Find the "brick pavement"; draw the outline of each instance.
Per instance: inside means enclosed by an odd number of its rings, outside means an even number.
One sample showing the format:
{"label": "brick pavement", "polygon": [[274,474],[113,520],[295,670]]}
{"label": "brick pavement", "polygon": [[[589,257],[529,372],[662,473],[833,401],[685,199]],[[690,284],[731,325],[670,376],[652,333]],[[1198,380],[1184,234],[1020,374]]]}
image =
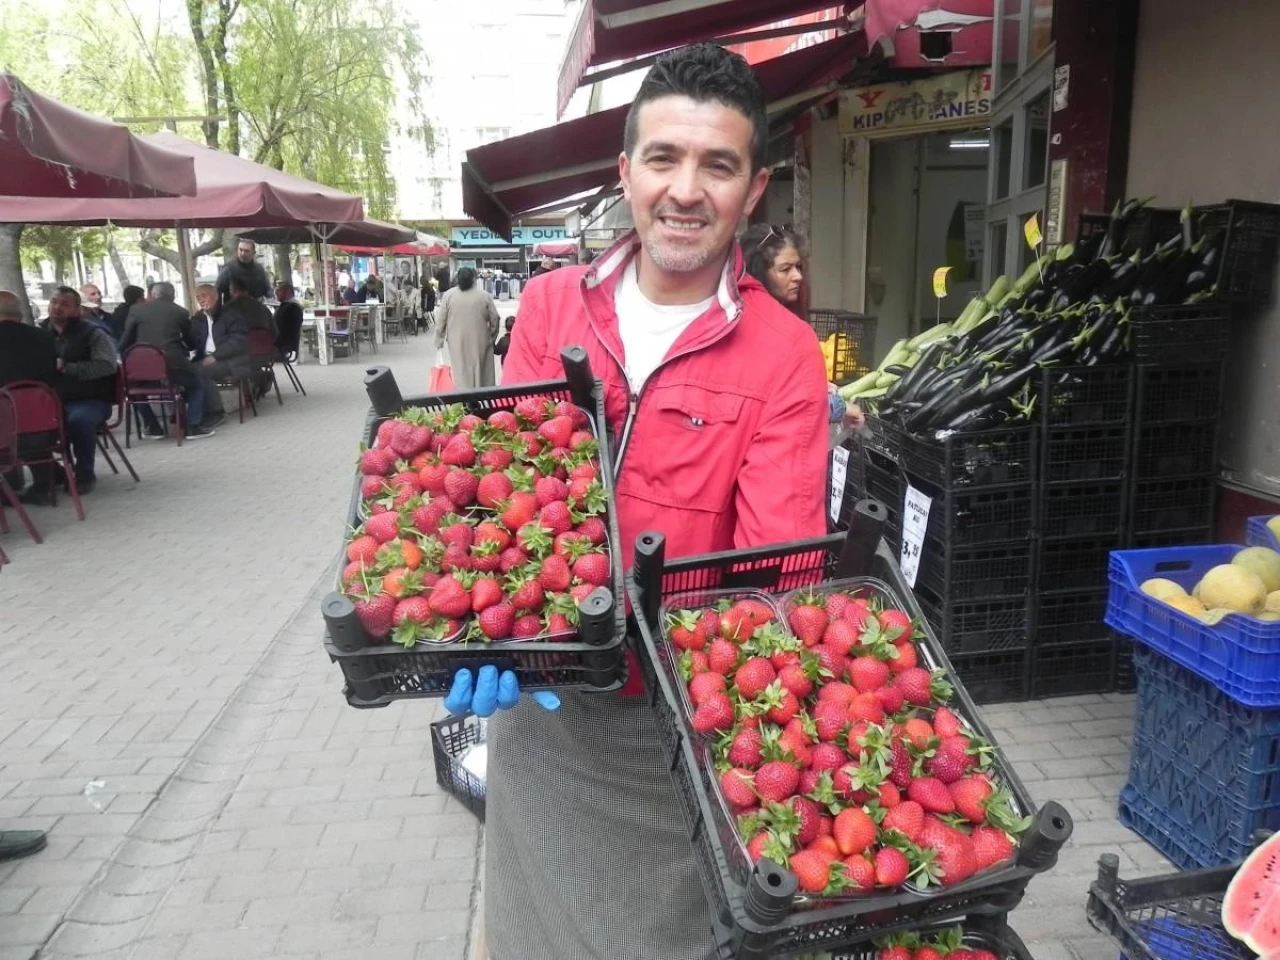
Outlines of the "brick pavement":
{"label": "brick pavement", "polygon": [[[134,960],[279,957],[465,960],[472,940],[482,838],[473,818],[435,787],[427,729],[437,707],[421,702],[357,712],[342,703],[337,674],[319,650],[317,602],[331,580],[353,449],[365,408],[359,363],[301,367],[308,398],[286,391],[284,409],[268,402],[256,422],[226,424],[211,441],[186,445],[144,444],[130,452],[144,480],[138,486],[104,469],[81,525],[68,507],[33,511],[47,542],[37,547],[15,531],[3,539],[13,563],[0,574],[0,827],[49,829],[50,848],[33,858],[0,866],[0,960],[87,957]],[[1101,852],[1119,852],[1122,874],[1143,875],[1169,869],[1157,853],[1115,821],[1115,803],[1127,766],[1133,698],[1101,695],[986,708],[994,732],[1037,800],[1058,799],[1076,818],[1076,834],[1055,871],[1033,883],[1013,922],[1038,960],[1113,960],[1117,950],[1088,927],[1082,907]],[[404,384],[423,384],[434,353],[425,339],[386,346],[377,359],[391,363]]]}

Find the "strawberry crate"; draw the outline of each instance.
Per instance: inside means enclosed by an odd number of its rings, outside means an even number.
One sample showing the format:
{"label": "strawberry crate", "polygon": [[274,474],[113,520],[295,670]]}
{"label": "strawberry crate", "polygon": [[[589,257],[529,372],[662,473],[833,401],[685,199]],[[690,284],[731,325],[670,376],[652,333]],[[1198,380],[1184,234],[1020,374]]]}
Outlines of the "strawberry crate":
{"label": "strawberry crate", "polygon": [[[597,589],[579,604],[579,625],[576,632],[535,639],[480,643],[453,638],[406,647],[373,638],[361,622],[350,599],[340,592],[329,593],[321,603],[326,626],[325,650],[339,666],[346,680],[344,692],[349,704],[359,708],[384,706],[395,700],[446,696],[457,671],[489,664],[514,672],[522,688],[576,688],[588,691],[615,691],[625,682],[627,667],[624,585],[616,518],[611,507],[605,512],[611,585]],[[599,443],[600,478],[608,504],[612,505],[612,472],[601,386],[592,376],[585,352],[578,346],[562,350],[566,380],[403,399],[390,368],[369,368],[364,381],[372,404],[362,440],[372,446],[381,423],[410,407],[433,411],[459,404],[478,416],[513,410],[524,399],[572,402],[584,412]],[[353,525],[358,521],[361,476],[355,476],[348,520]]]}
{"label": "strawberry crate", "polygon": [[485,818],[486,782],[464,767],[462,760],[470,748],[485,743],[486,721],[472,714],[449,717],[432,724],[432,749],[437,783],[483,822]]}
{"label": "strawberry crate", "polygon": [[948,492],[956,490],[1034,482],[1037,478],[1037,429],[1033,426],[984,430],[971,433],[951,433],[940,438],[904,435],[900,461],[905,471]]}
{"label": "strawberry crate", "polygon": [[1043,428],[1056,434],[1059,429],[1114,425],[1125,426],[1130,420],[1132,367],[1125,364],[1108,366],[1080,367],[1046,367],[1040,377],[1040,421]]}
{"label": "strawberry crate", "polygon": [[1109,567],[1110,588],[1106,621],[1115,630],[1168,657],[1205,680],[1239,704],[1256,709],[1280,709],[1280,623],[1262,621],[1239,614],[1228,614],[1214,626],[1173,608],[1141,592],[1140,584],[1156,576],[1173,580],[1189,592],[1211,567],[1230,562],[1241,547],[1234,545],[1211,545],[1112,552]]}
{"label": "strawberry crate", "polygon": [[[1000,960],[1032,960],[1031,954],[1023,941],[1007,924],[1001,915],[968,918],[960,924],[947,924],[909,931],[923,945],[934,943],[940,938],[955,937],[950,943],[964,949],[989,952]],[[831,960],[880,960],[881,948],[879,940],[850,951],[838,950],[831,955]]]}
{"label": "strawberry crate", "polygon": [[1041,479],[1047,483],[1117,480],[1126,476],[1129,451],[1129,428],[1125,425],[1102,426],[1059,428],[1043,433],[1041,440]]}
{"label": "strawberry crate", "polygon": [[1132,960],[1254,960],[1252,951],[1226,933],[1221,921],[1222,906],[1228,885],[1238,869],[1238,864],[1131,880],[1120,880],[1118,854],[1102,854],[1097,879],[1089,886],[1087,913],[1091,925],[1117,942],[1124,956]]}
{"label": "strawberry crate", "polygon": [[1143,365],[1135,368],[1135,411],[1133,422],[1148,425],[1215,419],[1219,416],[1223,397],[1224,363],[1200,363],[1177,365]]}
{"label": "strawberry crate", "polygon": [[[640,535],[630,588],[642,645],[639,661],[677,791],[686,818],[699,867],[717,925],[722,960],[765,960],[862,943],[883,932],[980,913],[1003,913],[1016,905],[1032,875],[1050,867],[1071,829],[1070,818],[1058,804],[1047,804],[1023,838],[1017,859],[1008,866],[986,871],[957,886],[922,893],[905,887],[865,896],[815,901],[798,896],[796,876],[766,859],[752,864],[718,789],[710,788],[709,754],[702,742],[687,735],[681,715],[685,708],[678,689],[681,682],[661,630],[660,609],[673,595],[720,590],[755,590],[775,595],[861,574],[880,579],[895,601],[918,621],[920,613],[887,547],[871,548],[885,513],[876,504],[859,504],[860,520],[870,517],[875,523],[855,522],[847,535],[664,562],[665,539],[659,534]],[[1019,810],[1034,809],[1017,775],[997,751],[996,765]],[[953,674],[946,656],[927,629],[918,644],[922,663]],[[979,736],[991,738],[969,696],[958,686],[953,706]]]}
{"label": "strawberry crate", "polygon": [[1270,516],[1256,516],[1248,518],[1246,530],[1246,545],[1266,547],[1270,549],[1280,551],[1280,543],[1267,525],[1268,521],[1274,518]]}

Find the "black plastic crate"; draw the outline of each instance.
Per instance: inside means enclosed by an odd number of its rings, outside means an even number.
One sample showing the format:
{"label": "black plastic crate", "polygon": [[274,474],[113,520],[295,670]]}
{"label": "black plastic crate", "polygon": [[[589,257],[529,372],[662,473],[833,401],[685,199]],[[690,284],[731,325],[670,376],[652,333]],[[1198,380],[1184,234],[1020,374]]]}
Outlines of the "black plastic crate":
{"label": "black plastic crate", "polygon": [[1038,586],[1041,591],[1055,591],[1084,590],[1102,588],[1108,584],[1109,552],[1119,548],[1122,538],[1118,537],[1108,539],[1096,537],[1041,542],[1037,572]]}
{"label": "black plastic crate", "polygon": [[1130,532],[1126,538],[1126,547],[1130,549],[1144,549],[1162,547],[1210,544],[1216,542],[1216,530],[1211,527],[1198,527],[1190,529],[1178,529],[1163,531]]}
{"label": "black plastic crate", "polygon": [[1117,634],[1113,634],[1116,641],[1116,693],[1134,693],[1137,689],[1137,678],[1134,660],[1134,641],[1130,638]]}
{"label": "black plastic crate", "polygon": [[1029,698],[1029,673],[1031,650],[1021,649],[972,654],[951,654],[950,659],[958,675],[975,704],[986,704],[1023,701]]}
{"label": "black plastic crate", "polygon": [[1223,397],[1224,364],[1219,362],[1166,366],[1139,366],[1135,368],[1135,424],[1150,425],[1214,419],[1220,415]]}
{"label": "black plastic crate", "polygon": [[1162,531],[1189,530],[1213,527],[1215,517],[1216,475],[1178,479],[1135,480],[1130,486],[1130,507],[1129,511],[1131,536],[1135,538]]}
{"label": "black plastic crate", "polygon": [[486,800],[486,783],[463,767],[461,760],[469,748],[485,742],[485,721],[474,715],[451,717],[432,723],[432,744],[437,783],[483,822],[485,818]]}
{"label": "black plastic crate", "polygon": [[1151,426],[1139,422],[1135,428],[1134,459],[1132,475],[1135,479],[1167,478],[1203,475],[1216,472],[1219,431],[1219,421],[1215,419],[1196,422],[1171,423]]}
{"label": "black plastic crate", "polygon": [[955,601],[1026,597],[1030,591],[1032,580],[1033,549],[1030,541],[975,547],[955,547],[927,537],[922,548],[916,586],[938,597],[945,597]]}
{"label": "black plastic crate", "polygon": [[1036,516],[1036,488],[1028,484],[997,488],[956,490],[948,493],[908,472],[903,480],[932,499],[926,534],[929,539],[950,546],[970,546],[1026,540],[1033,536]]}
{"label": "black plastic crate", "polygon": [[[1031,954],[1023,941],[1007,924],[1003,918],[998,916],[985,916],[966,919],[958,924],[964,933],[962,943],[965,948],[990,951],[1000,960],[1032,960]],[[856,949],[836,951],[829,960],[878,960],[881,951],[873,944],[866,944]],[[915,930],[923,939],[941,933],[957,924],[944,924],[940,926]]]}
{"label": "black plastic crate", "polygon": [[1133,367],[1127,364],[1084,367],[1046,367],[1040,377],[1039,401],[1040,423],[1045,428],[1126,425],[1130,419]]}
{"label": "black plastic crate", "polygon": [[900,463],[907,472],[946,491],[1034,482],[1037,476],[1036,429],[1030,426],[966,433],[953,433],[943,439],[907,435],[903,437]]}
{"label": "black plastic crate", "polygon": [[[658,534],[640,535],[631,584],[641,643],[639,660],[663,749],[667,756],[711,908],[721,928],[720,955],[723,960],[762,960],[861,944],[881,934],[983,914],[1004,914],[1018,903],[1031,877],[1051,866],[1071,830],[1070,817],[1062,807],[1051,802],[1036,813],[1034,825],[1023,835],[1016,863],[1004,869],[986,872],[960,885],[924,893],[902,890],[797,909],[795,876],[767,861],[749,863],[721,804],[708,793],[705,750],[685,737],[678,713],[683,707],[659,643],[658,611],[663,600],[679,592],[748,587],[776,594],[842,577],[867,575],[884,580],[901,599],[904,609],[918,621],[921,612],[886,546],[873,547],[877,537],[857,521],[846,535],[664,562],[665,540]],[[992,738],[962,683],[956,685],[955,707],[980,737]],[[996,762],[1019,809],[1035,809],[1021,781],[997,748]],[[946,655],[926,628],[919,647],[922,663],[955,674]],[[877,527],[884,514],[873,506],[859,505],[860,520],[874,512]]]}
{"label": "black plastic crate", "polygon": [[1137,364],[1174,364],[1219,363],[1225,360],[1231,332],[1231,310],[1223,304],[1202,304],[1137,308],[1131,313],[1133,357]]}
{"label": "black plastic crate", "polygon": [[1230,303],[1253,306],[1266,306],[1272,299],[1278,253],[1280,249],[1280,205],[1239,200],[1229,200],[1222,204],[1196,208],[1197,235],[1210,237],[1223,236],[1215,298]]}
{"label": "black plastic crate", "polygon": [[1109,638],[1105,640],[1039,647],[1032,651],[1031,698],[1038,699],[1062,696],[1113,692],[1115,688],[1116,672],[1116,642]]}
{"label": "black plastic crate", "polygon": [[[579,636],[561,640],[513,641],[484,644],[462,642],[422,643],[410,649],[371,638],[356,615],[351,601],[339,592],[327,594],[320,607],[326,623],[325,650],[339,666],[346,680],[344,692],[349,704],[356,707],[382,707],[395,700],[446,696],[458,669],[476,669],[487,663],[515,673],[521,688],[575,688],[611,692],[626,682],[626,613],[624,578],[616,516],[610,510],[608,517],[612,588],[600,588],[581,604]],[[562,350],[566,380],[403,399],[390,368],[377,366],[366,371],[365,386],[372,404],[362,439],[371,445],[381,422],[408,407],[437,409],[460,403],[480,416],[514,408],[519,401],[530,397],[573,402],[586,412],[599,443],[600,474],[609,502],[613,502],[611,453],[606,433],[602,385],[593,378],[585,353],[579,346]],[[358,521],[361,476],[354,476],[347,524],[354,527]]]}
{"label": "black plastic crate", "polygon": [[[1131,256],[1136,253],[1147,255],[1160,243],[1178,234],[1180,227],[1180,210],[1147,206],[1141,206],[1129,215],[1117,238],[1118,248],[1110,251],[1111,255]],[[1111,216],[1107,214],[1090,214],[1080,214],[1077,244],[1085,244],[1088,251],[1096,251],[1111,225]]]}
{"label": "black plastic crate", "polygon": [[1123,533],[1123,525],[1126,502],[1124,481],[1116,480],[1102,482],[1047,485],[1041,489],[1039,532],[1042,539],[1078,538],[1086,536],[1107,538],[1118,543]]}
{"label": "black plastic crate", "polygon": [[1044,431],[1041,439],[1042,463],[1040,476],[1045,483],[1112,480],[1123,478],[1126,474],[1129,455],[1129,429],[1126,425],[1078,428],[1056,428]]}
{"label": "black plastic crate", "polygon": [[1036,600],[1034,644],[1038,647],[1063,645],[1084,642],[1100,642],[1111,637],[1110,630],[1103,624],[1109,592],[1106,587],[1091,590],[1054,593],[1040,593]]}
{"label": "black plastic crate", "polygon": [[903,433],[902,427],[895,419],[882,417],[867,412],[865,419],[864,445],[866,450],[877,453],[896,464],[900,462]]}
{"label": "black plastic crate", "polygon": [[901,510],[900,489],[900,473],[896,463],[873,449],[864,448],[863,469],[864,486],[867,494],[889,505],[894,501]]}
{"label": "black plastic crate", "polygon": [[1252,951],[1226,933],[1221,921],[1222,902],[1238,865],[1125,881],[1118,877],[1119,859],[1115,853],[1101,856],[1097,880],[1090,886],[1087,909],[1090,924],[1117,942],[1124,956],[1132,960],[1255,960]]}
{"label": "black plastic crate", "polygon": [[841,310],[822,309],[810,309],[809,322],[819,340],[824,342],[832,336],[836,336],[832,382],[840,383],[853,380],[869,372],[874,367],[877,318]]}
{"label": "black plastic crate", "polygon": [[1032,626],[1029,596],[1005,599],[956,600],[935,594],[922,585],[917,584],[917,598],[928,622],[932,626],[945,650],[952,655],[1019,649],[1028,646]]}

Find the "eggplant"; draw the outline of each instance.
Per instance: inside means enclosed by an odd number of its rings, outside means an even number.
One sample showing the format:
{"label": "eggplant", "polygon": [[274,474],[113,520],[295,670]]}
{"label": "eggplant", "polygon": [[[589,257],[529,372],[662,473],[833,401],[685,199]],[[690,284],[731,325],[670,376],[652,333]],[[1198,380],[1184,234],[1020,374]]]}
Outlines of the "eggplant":
{"label": "eggplant", "polygon": [[1098,348],[1097,353],[1099,362],[1111,361],[1118,358],[1122,353],[1129,327],[1129,323],[1126,318],[1121,318],[1110,330],[1106,339]]}
{"label": "eggplant", "polygon": [[1029,378],[1035,369],[1035,364],[1028,364],[992,382],[983,390],[982,395],[984,401],[989,402],[1008,400],[1016,393]]}
{"label": "eggplant", "polygon": [[1042,366],[1069,359],[1075,355],[1077,349],[1073,339],[1068,338],[1052,344],[1049,349],[1040,352],[1032,358],[1033,362],[1038,363]]}
{"label": "eggplant", "polygon": [[938,429],[940,430],[959,431],[978,427],[984,420],[992,415],[1000,407],[998,402],[983,403],[965,410],[950,420],[942,422]]}

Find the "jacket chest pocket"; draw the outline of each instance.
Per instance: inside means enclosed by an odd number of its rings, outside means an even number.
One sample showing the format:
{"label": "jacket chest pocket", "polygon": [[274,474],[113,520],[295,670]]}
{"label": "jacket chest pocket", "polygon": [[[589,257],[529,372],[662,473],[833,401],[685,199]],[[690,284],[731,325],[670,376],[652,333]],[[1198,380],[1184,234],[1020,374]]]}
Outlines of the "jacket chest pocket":
{"label": "jacket chest pocket", "polygon": [[750,427],[745,416],[747,397],[690,385],[672,385],[655,389],[652,397],[643,402],[637,423],[637,448],[627,452],[623,471],[645,488],[627,490],[635,495],[676,506],[722,513],[730,507],[738,467],[749,439],[744,432]]}

